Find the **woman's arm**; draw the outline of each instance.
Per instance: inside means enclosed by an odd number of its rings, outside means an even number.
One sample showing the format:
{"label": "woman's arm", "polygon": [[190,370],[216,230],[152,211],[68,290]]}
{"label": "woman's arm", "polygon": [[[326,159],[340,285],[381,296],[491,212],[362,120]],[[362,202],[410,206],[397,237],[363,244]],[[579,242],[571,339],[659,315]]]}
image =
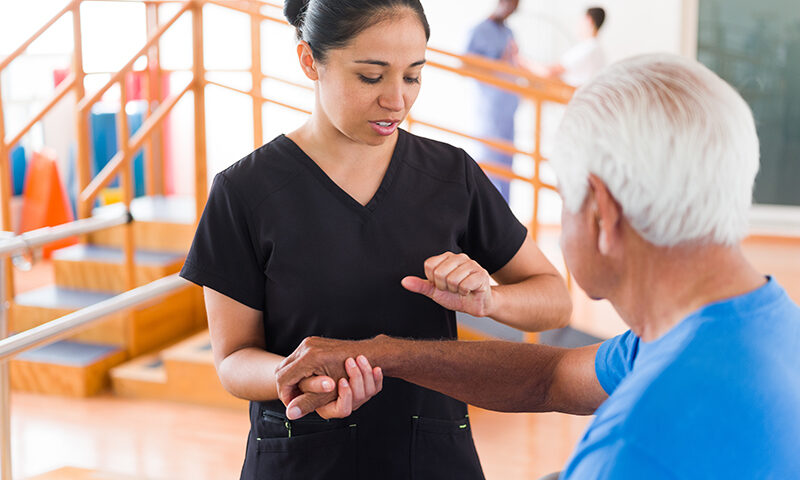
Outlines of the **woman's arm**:
{"label": "woman's arm", "polygon": [[265,401],[278,399],[276,384],[275,369],[284,357],[266,351],[264,341],[265,335],[262,319],[262,313],[212,289],[203,287],[208,318],[209,330],[216,369],[221,382],[225,389],[236,397],[254,401]]}
{"label": "woman's arm", "polygon": [[449,252],[428,259],[425,263],[425,279],[417,277],[406,277],[401,281],[406,289],[427,296],[446,308],[481,317],[487,316],[513,327],[526,331],[539,331],[563,327],[569,322],[572,309],[571,299],[561,276],[534,243],[531,237],[527,237],[513,258],[493,276],[499,285],[492,286],[490,276],[486,270],[465,254],[456,254]]}
{"label": "woman's arm", "polygon": [[[265,351],[262,313],[205,286],[204,293],[214,360],[221,383],[228,392],[237,397],[254,401],[266,401],[278,399],[275,370],[285,357]],[[341,376],[336,377],[338,381],[338,391],[336,382],[327,376],[312,375],[300,381],[294,386],[296,395],[304,393],[319,405],[328,405],[319,409],[318,413],[325,418],[336,417],[345,417],[382,389],[383,376],[380,368],[372,368],[364,356],[343,361]]]}
{"label": "woman's arm", "polygon": [[492,276],[500,284],[491,288],[494,297],[493,310],[487,315],[497,321],[525,331],[540,331],[567,326],[572,312],[572,301],[563,279],[555,268],[544,255],[529,235],[519,250],[510,261]]}

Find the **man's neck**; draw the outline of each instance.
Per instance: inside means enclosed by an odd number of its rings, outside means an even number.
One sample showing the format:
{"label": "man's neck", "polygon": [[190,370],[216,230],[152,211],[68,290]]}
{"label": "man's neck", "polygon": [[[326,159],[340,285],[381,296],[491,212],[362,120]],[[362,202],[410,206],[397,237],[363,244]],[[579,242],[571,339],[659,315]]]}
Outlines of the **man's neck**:
{"label": "man's neck", "polygon": [[635,334],[645,341],[652,341],[661,337],[690,314],[708,304],[750,292],[766,283],[765,277],[755,270],[744,257],[739,247],[729,247],[719,246],[658,248],[648,244],[643,250],[630,258],[643,259],[627,266],[626,279],[609,298]]}

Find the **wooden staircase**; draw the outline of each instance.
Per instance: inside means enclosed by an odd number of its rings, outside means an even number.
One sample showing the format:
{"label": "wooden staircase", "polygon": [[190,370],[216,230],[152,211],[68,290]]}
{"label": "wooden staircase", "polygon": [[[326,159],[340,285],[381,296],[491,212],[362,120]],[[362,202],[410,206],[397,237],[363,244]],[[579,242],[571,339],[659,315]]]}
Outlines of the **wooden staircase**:
{"label": "wooden staircase", "polygon": [[205,330],[164,350],[158,354],[144,356],[113,368],[110,373],[113,391],[118,395],[132,398],[168,400],[222,407],[247,409],[247,402],[231,395],[222,386],[215,370],[208,331]]}
{"label": "wooden staircase", "polygon": [[[109,386],[109,369],[125,361],[167,346],[206,327],[206,321],[201,289],[191,284],[182,289],[124,312],[110,315],[104,320],[71,336],[66,340],[28,352],[11,361],[11,382],[14,389],[43,393],[76,396],[89,396]],[[90,243],[63,248],[52,253],[55,284],[17,295],[10,305],[10,325],[12,331],[23,331],[111,297],[126,290],[124,283],[124,260],[121,247],[124,226],[90,236]],[[135,283],[139,286],[179,271],[189,247],[194,226],[191,199],[141,197],[131,204],[134,235],[141,237],[135,256]],[[97,210],[121,208],[114,204]]]}

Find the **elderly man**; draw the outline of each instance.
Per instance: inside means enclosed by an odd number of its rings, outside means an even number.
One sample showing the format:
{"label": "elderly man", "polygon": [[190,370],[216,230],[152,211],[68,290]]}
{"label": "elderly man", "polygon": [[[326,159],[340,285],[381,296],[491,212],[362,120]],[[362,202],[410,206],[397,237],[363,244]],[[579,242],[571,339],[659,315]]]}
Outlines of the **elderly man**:
{"label": "elderly man", "polygon": [[[591,297],[609,299],[631,330],[599,345],[573,349],[502,342],[416,341],[384,337],[355,342],[309,338],[278,368],[279,389],[292,419],[318,408],[326,414],[343,416],[379,389],[344,365],[347,358],[364,356],[390,376],[434,389],[477,406],[502,411],[552,411],[597,415],[565,467],[561,478],[743,478],[797,478],[800,473],[800,456],[797,451],[800,428],[800,310],[775,280],[758,273],[743,256],[739,244],[746,231],[753,184],[758,167],[759,147],[752,115],[744,100],[727,84],[699,63],[670,55],[641,56],[613,65],[576,93],[564,117],[553,162],[564,203],[562,218],[562,249],[575,278]],[[417,290],[430,295],[444,281],[433,273],[430,279],[404,279]],[[338,401],[331,381],[348,375],[351,382],[340,381]]]}

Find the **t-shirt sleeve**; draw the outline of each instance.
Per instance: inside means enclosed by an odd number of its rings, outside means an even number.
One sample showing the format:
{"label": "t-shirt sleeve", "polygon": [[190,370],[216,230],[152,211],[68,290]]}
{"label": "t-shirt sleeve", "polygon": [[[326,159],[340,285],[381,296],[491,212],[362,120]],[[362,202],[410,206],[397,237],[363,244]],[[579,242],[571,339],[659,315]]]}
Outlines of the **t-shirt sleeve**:
{"label": "t-shirt sleeve", "polygon": [[254,309],[263,310],[265,295],[264,254],[258,252],[258,244],[252,235],[249,212],[224,174],[220,173],[215,178],[209,196],[186,261],[179,275],[196,284],[210,288]]}
{"label": "t-shirt sleeve", "polygon": [[467,187],[469,195],[469,207],[467,228],[461,244],[464,252],[489,272],[493,274],[507,264],[522,246],[527,234],[527,230],[514,215],[503,197],[474,160],[464,153],[466,164]]}
{"label": "t-shirt sleeve", "polygon": [[631,372],[638,349],[639,338],[634,335],[630,330],[623,334],[608,340],[601,344],[597,352],[595,360],[595,367],[597,378],[604,389],[610,396],[622,380]]}

